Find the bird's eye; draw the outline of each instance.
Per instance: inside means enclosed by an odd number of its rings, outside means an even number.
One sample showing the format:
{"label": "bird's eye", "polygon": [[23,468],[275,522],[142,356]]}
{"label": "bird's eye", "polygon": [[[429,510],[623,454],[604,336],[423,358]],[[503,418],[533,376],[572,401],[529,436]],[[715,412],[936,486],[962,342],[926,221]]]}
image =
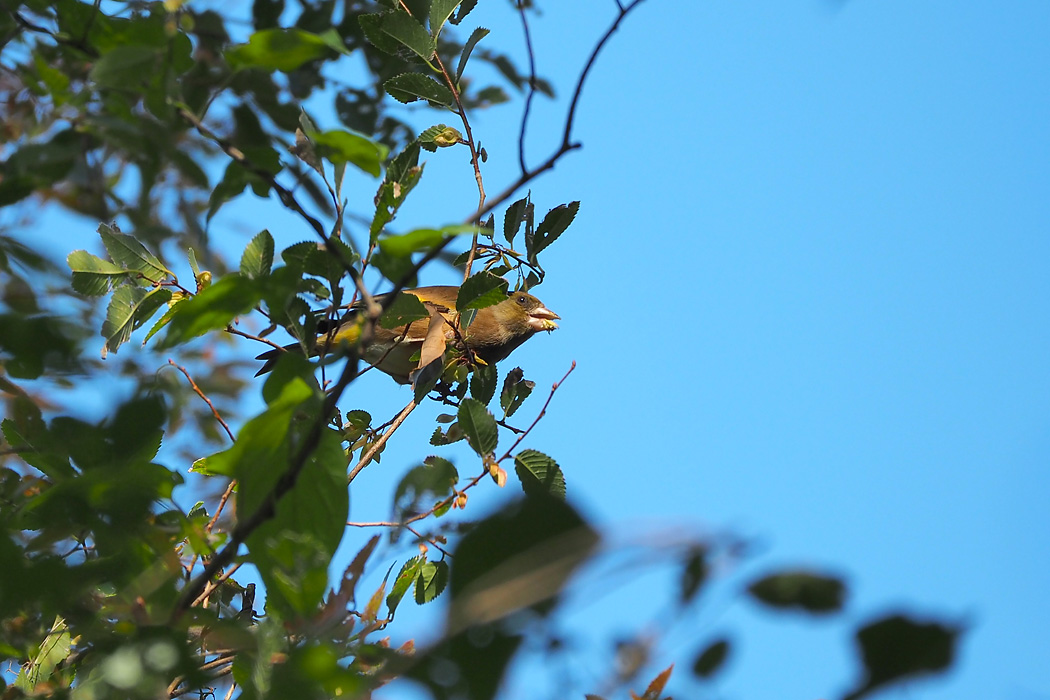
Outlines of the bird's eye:
{"label": "bird's eye", "polygon": [[526,297],[523,295],[519,295],[517,300],[519,304],[524,305],[526,304]]}

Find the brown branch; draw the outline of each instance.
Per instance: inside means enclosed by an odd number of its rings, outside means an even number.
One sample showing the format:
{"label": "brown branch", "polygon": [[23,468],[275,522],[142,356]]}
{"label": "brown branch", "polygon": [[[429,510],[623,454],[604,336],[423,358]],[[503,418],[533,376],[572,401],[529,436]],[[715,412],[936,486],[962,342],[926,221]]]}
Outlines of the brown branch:
{"label": "brown branch", "polygon": [[524,0],[516,0],[521,19],[529,64],[529,90],[525,102],[519,136],[519,163],[522,174],[528,172],[525,157],[525,140],[527,125],[532,103],[535,93],[536,73],[534,49],[531,38],[526,12],[526,6]]}
{"label": "brown branch", "polygon": [[224,330],[228,333],[266,344],[273,348],[281,351],[285,351],[284,347],[266,338],[250,334],[235,328],[228,326]]}
{"label": "brown branch", "polygon": [[194,392],[207,403],[216,419],[224,429],[232,442],[235,442],[234,435],[226,422],[221,416],[212,402],[203,392],[195,382],[185,368],[177,364],[169,358],[168,363],[184,374]]}
{"label": "brown branch", "polygon": [[412,399],[392,422],[389,427],[369,448],[361,457],[358,462],[348,475],[348,483],[352,482],[364,467],[370,462],[372,458],[383,446],[408,416],[416,407],[416,402]]}
{"label": "brown branch", "polygon": [[509,457],[511,453],[525,438],[533,429],[545,415],[546,411],[550,404],[556,391],[576,368],[576,362],[572,361],[570,368],[560,380],[552,385],[550,392],[540,412],[527,429],[520,434],[505,454],[496,461],[498,463],[503,461]]}
{"label": "brown branch", "polygon": [[618,14],[596,45],[589,57],[577,81],[574,92],[566,117],[561,144],[549,158],[533,169],[523,173],[510,185],[494,198],[488,199],[484,207],[469,219],[468,223],[478,220],[511,197],[523,186],[544,172],[553,168],[563,155],[570,151],[580,148],[581,144],[572,142],[572,130],[583,87],[590,72],[594,65],[599,54],[624,19],[645,0],[633,0],[625,6],[618,4]]}

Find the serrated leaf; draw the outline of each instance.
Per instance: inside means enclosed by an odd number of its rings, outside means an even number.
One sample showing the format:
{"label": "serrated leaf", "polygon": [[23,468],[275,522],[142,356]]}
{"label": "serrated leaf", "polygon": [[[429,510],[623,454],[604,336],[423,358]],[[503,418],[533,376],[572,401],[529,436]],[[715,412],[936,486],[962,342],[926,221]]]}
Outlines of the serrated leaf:
{"label": "serrated leaf", "polygon": [[427,562],[423,564],[416,580],[414,595],[417,604],[422,605],[433,601],[445,588],[448,582],[448,564],[442,560],[434,562]]}
{"label": "serrated leaf", "polygon": [[452,14],[460,3],[460,0],[432,0],[429,15],[430,31],[432,37],[436,42],[444,24]]}
{"label": "serrated leaf", "polygon": [[470,388],[471,396],[487,406],[494,395],[498,380],[498,371],[495,364],[477,366],[472,374],[470,382]]}
{"label": "serrated leaf", "polygon": [[201,272],[193,249],[188,247],[187,252],[188,261],[195,280],[200,277]]}
{"label": "serrated leaf", "polygon": [[389,615],[393,615],[404,595],[415,583],[426,560],[422,554],[405,562],[396,578],[389,594],[386,599]]}
{"label": "serrated leaf", "polygon": [[527,206],[529,202],[529,197],[527,196],[510,204],[506,211],[504,221],[504,234],[509,246],[513,247],[513,240],[520,228],[525,216]]}
{"label": "serrated leaf", "polygon": [[435,49],[435,41],[421,24],[413,18],[407,12],[396,11],[385,13],[380,16],[379,30],[407,48],[429,64]]}
{"label": "serrated leaf", "polygon": [[418,136],[417,141],[422,147],[433,153],[438,148],[446,148],[463,143],[467,143],[463,138],[462,134],[455,128],[442,124],[438,124],[427,129]]}
{"label": "serrated leaf", "polygon": [[144,347],[155,334],[169,323],[171,319],[177,312],[176,307],[186,299],[183,299],[170,306],[161,317],[150,329],[142,342]]}
{"label": "serrated leaf", "polygon": [[531,393],[536,383],[525,379],[521,369],[516,367],[506,375],[501,393],[500,404],[506,418],[512,416]]}
{"label": "serrated leaf", "polygon": [[458,87],[469,58],[473,50],[479,41],[489,34],[490,30],[478,26],[471,34],[464,46],[456,69],[454,81]]}
{"label": "serrated leaf", "polygon": [[171,297],[171,292],[164,288],[155,288],[148,291],[142,288],[125,285],[116,289],[107,308],[107,315],[102,327],[101,333],[106,340],[105,350],[116,352],[121,345],[129,340],[132,332],[148,320],[159,307],[167,303]]}
{"label": "serrated leaf", "polygon": [[450,108],[455,99],[448,87],[425,75],[418,73],[405,73],[389,79],[384,84],[384,88],[389,95],[400,102],[407,104],[419,99],[424,99]]}
{"label": "serrated leaf", "polygon": [[563,473],[558,464],[549,456],[538,451],[529,449],[521,452],[515,456],[515,468],[524,492],[529,495],[548,494],[564,499],[567,491]]}
{"label": "serrated leaf", "polygon": [[458,25],[477,4],[477,0],[463,0],[460,6],[459,11],[454,19],[450,20],[452,24]]}
{"label": "serrated leaf", "polygon": [[492,306],[506,300],[508,285],[507,281],[486,271],[482,271],[471,276],[461,285],[457,297],[456,308],[461,312],[471,309],[480,309]]}
{"label": "serrated leaf", "polygon": [[241,274],[250,279],[268,276],[272,267],[274,252],[274,240],[268,230],[264,229],[251,240],[243,252],[240,264]]}
{"label": "serrated leaf", "polygon": [[101,296],[109,291],[116,278],[125,277],[130,273],[122,267],[82,250],[74,250],[67,258],[67,263],[72,271],[72,287],[76,292],[90,296]]}
{"label": "serrated leaf", "polygon": [[556,240],[567,228],[572,222],[578,212],[580,201],[575,201],[568,204],[560,205],[549,211],[532,236],[526,235],[526,245],[529,261],[535,263],[537,255]]}
{"label": "serrated leaf", "polygon": [[494,417],[481,402],[471,398],[464,398],[457,413],[458,423],[466,437],[468,442],[478,455],[484,457],[490,454],[496,449],[498,442],[498,428]]}
{"label": "serrated leaf", "polygon": [[101,224],[99,228],[99,234],[106,249],[113,261],[129,269],[141,273],[145,279],[155,283],[174,276],[160,261],[132,236],[121,234],[105,224]]}

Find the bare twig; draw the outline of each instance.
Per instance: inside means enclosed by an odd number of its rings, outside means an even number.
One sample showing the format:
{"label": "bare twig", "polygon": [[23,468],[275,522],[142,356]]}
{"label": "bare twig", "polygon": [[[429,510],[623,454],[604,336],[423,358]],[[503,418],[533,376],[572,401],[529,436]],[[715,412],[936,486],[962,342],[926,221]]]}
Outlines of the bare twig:
{"label": "bare twig", "polygon": [[232,442],[235,442],[234,435],[226,422],[221,416],[212,402],[203,392],[195,382],[185,368],[177,364],[169,358],[168,363],[184,374],[188,381],[193,391],[202,399],[206,402],[216,419],[224,429]]}
{"label": "bare twig", "polygon": [[408,416],[416,407],[416,402],[412,399],[392,422],[389,427],[369,448],[360,458],[358,462],[348,475],[348,483],[353,481],[363,468],[370,462],[372,458],[383,446]]}
{"label": "bare twig", "polygon": [[535,93],[536,73],[534,49],[531,38],[524,0],[518,0],[517,5],[521,19],[529,65],[529,88],[525,102],[519,135],[519,162],[522,175],[528,172],[525,156],[525,140],[527,125],[532,103]]}
{"label": "bare twig", "polygon": [[550,392],[540,412],[526,430],[521,433],[504,455],[497,460],[497,463],[501,462],[508,458],[515,449],[535,427],[544,416],[556,391],[564,382],[576,367],[576,362],[572,361],[570,368],[560,380],[552,385]]}

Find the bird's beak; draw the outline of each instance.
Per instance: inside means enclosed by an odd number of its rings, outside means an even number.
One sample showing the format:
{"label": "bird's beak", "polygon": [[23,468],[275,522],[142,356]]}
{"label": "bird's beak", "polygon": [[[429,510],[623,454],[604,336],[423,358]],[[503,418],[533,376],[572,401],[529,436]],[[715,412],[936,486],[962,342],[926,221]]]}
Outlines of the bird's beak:
{"label": "bird's beak", "polygon": [[558,324],[554,320],[560,320],[560,316],[548,309],[544,305],[532,310],[529,316],[529,326],[535,330],[540,331],[552,331],[558,328]]}

